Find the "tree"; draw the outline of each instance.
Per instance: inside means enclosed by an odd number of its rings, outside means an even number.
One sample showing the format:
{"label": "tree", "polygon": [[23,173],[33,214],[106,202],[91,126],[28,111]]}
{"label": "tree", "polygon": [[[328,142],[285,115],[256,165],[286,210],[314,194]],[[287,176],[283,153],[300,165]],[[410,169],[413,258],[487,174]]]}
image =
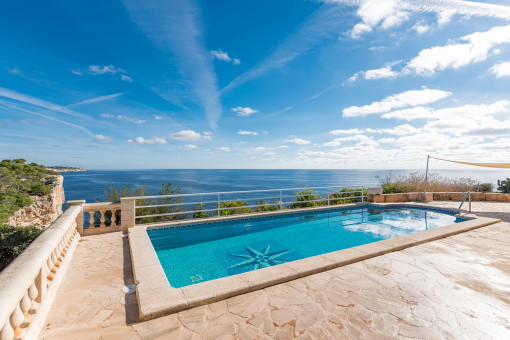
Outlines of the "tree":
{"label": "tree", "polygon": [[504,193],[510,193],[510,178],[505,179],[507,180],[498,180],[498,190]]}

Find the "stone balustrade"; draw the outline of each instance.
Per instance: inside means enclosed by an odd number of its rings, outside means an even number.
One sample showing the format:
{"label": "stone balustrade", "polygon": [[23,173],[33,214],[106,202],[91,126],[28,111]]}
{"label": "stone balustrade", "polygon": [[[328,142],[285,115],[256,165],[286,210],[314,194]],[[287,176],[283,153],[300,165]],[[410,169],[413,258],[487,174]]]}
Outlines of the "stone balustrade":
{"label": "stone balustrade", "polygon": [[82,204],[83,210],[82,214],[78,218],[77,225],[78,223],[78,230],[81,235],[92,235],[118,231],[122,230],[121,225],[121,203],[102,202],[100,203],[96,203]]}
{"label": "stone balustrade", "polygon": [[59,217],[10,264],[0,273],[0,340],[27,339],[36,339],[41,329],[66,270],[80,236],[77,232],[76,218],[82,211],[81,205],[70,205],[68,210]]}

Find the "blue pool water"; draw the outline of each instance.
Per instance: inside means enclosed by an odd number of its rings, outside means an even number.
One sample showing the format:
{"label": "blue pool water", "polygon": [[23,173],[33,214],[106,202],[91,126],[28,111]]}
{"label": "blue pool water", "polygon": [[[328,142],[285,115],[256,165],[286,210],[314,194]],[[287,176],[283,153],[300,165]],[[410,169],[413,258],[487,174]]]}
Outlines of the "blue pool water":
{"label": "blue pool water", "polygon": [[283,263],[391,238],[455,223],[460,221],[452,213],[441,211],[404,207],[394,208],[369,206],[350,208],[340,208],[332,210],[313,212],[298,212],[287,215],[279,215],[268,217],[257,217],[234,221],[216,222],[177,227],[151,229],[147,231],[171,286],[176,288]]}

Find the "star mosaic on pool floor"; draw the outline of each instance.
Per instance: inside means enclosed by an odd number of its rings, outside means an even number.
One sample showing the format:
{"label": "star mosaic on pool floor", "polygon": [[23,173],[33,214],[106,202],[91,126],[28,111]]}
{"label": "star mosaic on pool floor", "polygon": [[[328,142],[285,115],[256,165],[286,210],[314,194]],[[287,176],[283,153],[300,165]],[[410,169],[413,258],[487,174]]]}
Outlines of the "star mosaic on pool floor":
{"label": "star mosaic on pool floor", "polygon": [[234,265],[228,267],[231,269],[238,267],[253,265],[253,269],[258,269],[275,265],[286,262],[288,261],[283,260],[278,258],[282,256],[292,251],[293,250],[278,251],[280,252],[270,253],[270,245],[268,244],[265,248],[263,252],[258,251],[244,244],[244,246],[250,255],[240,254],[231,254],[229,255],[241,258],[247,259]]}
{"label": "star mosaic on pool floor", "polygon": [[221,254],[222,259],[225,264],[225,268],[230,275],[272,266],[296,260],[302,258],[297,252],[273,240],[257,242],[235,247],[228,249]]}

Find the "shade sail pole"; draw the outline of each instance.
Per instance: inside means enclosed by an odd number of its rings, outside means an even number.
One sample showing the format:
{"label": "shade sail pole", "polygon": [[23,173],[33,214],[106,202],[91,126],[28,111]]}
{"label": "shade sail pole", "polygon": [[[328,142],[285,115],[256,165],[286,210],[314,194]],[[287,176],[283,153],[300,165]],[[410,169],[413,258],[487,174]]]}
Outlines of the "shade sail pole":
{"label": "shade sail pole", "polygon": [[425,183],[424,194],[428,193],[427,192],[427,187],[428,173],[429,163],[430,155],[427,155],[426,173],[425,176]]}

